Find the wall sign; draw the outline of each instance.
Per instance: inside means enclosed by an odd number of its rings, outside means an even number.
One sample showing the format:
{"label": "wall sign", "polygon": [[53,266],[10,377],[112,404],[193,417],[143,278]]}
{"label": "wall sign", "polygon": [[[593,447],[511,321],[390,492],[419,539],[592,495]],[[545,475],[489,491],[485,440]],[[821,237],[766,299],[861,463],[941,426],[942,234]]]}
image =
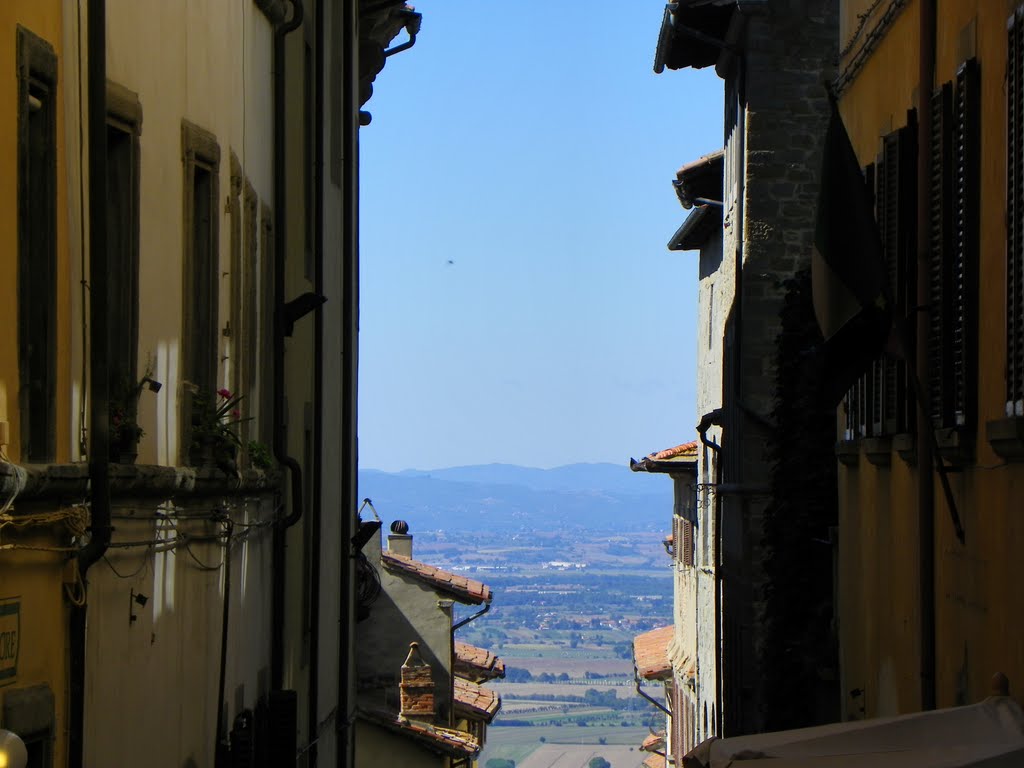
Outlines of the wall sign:
{"label": "wall sign", "polygon": [[20,597],[0,598],[0,687],[16,682],[17,678],[17,666],[20,642]]}

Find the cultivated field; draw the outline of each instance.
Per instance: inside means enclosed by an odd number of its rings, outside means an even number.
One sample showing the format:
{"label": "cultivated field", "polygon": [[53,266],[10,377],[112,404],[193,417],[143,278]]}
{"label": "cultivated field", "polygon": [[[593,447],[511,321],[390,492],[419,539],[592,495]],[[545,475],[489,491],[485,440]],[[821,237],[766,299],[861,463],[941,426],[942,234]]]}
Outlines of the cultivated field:
{"label": "cultivated field", "polygon": [[636,768],[641,765],[647,754],[636,750],[631,751],[625,746],[589,746],[545,744],[523,761],[516,763],[517,768],[586,768],[590,759],[596,756],[602,756],[611,764],[612,768]]}
{"label": "cultivated field", "polygon": [[[486,768],[487,759],[504,758],[514,760],[517,768],[586,768],[590,758],[599,755],[603,756],[616,768],[637,768],[648,755],[638,748],[649,732],[646,728],[625,728],[603,729],[568,726],[561,727],[542,726],[523,728],[489,728],[486,745],[479,759],[480,768]],[[597,743],[604,738],[605,744]]]}

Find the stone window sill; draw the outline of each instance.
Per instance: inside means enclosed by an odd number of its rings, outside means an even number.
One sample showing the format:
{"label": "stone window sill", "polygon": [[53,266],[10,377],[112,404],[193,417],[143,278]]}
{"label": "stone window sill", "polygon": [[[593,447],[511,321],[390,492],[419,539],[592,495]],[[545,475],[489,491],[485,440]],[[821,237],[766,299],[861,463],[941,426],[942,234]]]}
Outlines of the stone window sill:
{"label": "stone window sill", "polygon": [[889,467],[891,463],[892,438],[888,437],[871,437],[862,440],[862,446],[865,457],[872,465],[879,467]]}
{"label": "stone window sill", "polygon": [[[229,476],[217,469],[151,465],[110,464],[109,476],[111,497],[133,497],[170,498],[182,496],[265,494],[279,492],[282,487],[282,474],[279,469],[267,470],[250,469],[243,471],[240,479]],[[89,496],[89,472],[87,463],[35,465],[0,464],[0,492],[5,498],[15,495],[20,499],[57,499],[77,501]]]}
{"label": "stone window sill", "polygon": [[986,437],[996,454],[1008,461],[1024,461],[1024,417],[1018,416],[1012,416],[1004,418],[988,421],[986,425]]}
{"label": "stone window sill", "polygon": [[917,461],[916,440],[916,436],[911,433],[901,433],[893,436],[892,441],[892,447],[900,457],[902,461],[911,466],[915,466]]}
{"label": "stone window sill", "polygon": [[842,440],[836,443],[835,449],[835,453],[839,462],[848,467],[857,467],[859,462],[860,453],[859,440]]}

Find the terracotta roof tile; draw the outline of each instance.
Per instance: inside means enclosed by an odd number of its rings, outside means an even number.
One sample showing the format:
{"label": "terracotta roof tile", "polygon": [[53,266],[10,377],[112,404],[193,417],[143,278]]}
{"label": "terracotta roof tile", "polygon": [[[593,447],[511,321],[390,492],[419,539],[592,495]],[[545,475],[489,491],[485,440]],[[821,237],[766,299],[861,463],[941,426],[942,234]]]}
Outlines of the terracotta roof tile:
{"label": "terracotta roof tile", "polygon": [[643,741],[640,748],[643,751],[653,752],[654,751],[664,751],[666,740],[665,731],[648,735]]}
{"label": "terracotta roof tile", "polygon": [[428,749],[437,753],[459,758],[474,757],[480,752],[481,744],[470,734],[463,731],[437,726],[423,722],[406,719],[390,711],[360,709],[357,714],[360,718],[418,742]]}
{"label": "terracotta roof tile", "polygon": [[492,593],[489,587],[482,583],[441,569],[386,550],[382,555],[382,563],[390,569],[400,571],[416,578],[459,600],[460,602],[472,604],[489,603],[492,599]]}
{"label": "terracotta roof tile", "polygon": [[691,441],[663,450],[651,453],[639,461],[630,458],[630,467],[632,471],[659,472],[679,472],[696,466],[698,458],[698,441]]}
{"label": "terracotta roof tile", "polygon": [[454,695],[456,709],[472,719],[481,719],[489,723],[497,712],[501,705],[500,696],[494,691],[485,687],[459,677],[454,677]]}
{"label": "terracotta roof tile", "polygon": [[659,680],[666,679],[671,676],[672,669],[668,654],[668,646],[673,636],[673,627],[669,625],[635,636],[633,644],[634,663],[638,676],[646,680]]}
{"label": "terracotta roof tile", "polygon": [[454,645],[455,661],[455,674],[476,682],[505,677],[505,665],[503,661],[490,651],[457,640]]}
{"label": "terracotta roof tile", "polygon": [[646,768],[666,768],[667,764],[666,759],[663,755],[652,754],[641,764]]}

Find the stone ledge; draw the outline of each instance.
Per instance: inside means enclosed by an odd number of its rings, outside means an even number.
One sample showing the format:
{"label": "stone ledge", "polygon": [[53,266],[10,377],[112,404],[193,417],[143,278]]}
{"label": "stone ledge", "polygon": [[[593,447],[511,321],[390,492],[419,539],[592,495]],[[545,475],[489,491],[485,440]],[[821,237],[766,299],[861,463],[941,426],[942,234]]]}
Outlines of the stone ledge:
{"label": "stone ledge", "polygon": [[1004,418],[988,421],[986,425],[986,437],[995,452],[1001,457],[1009,461],[1019,461],[1024,460],[1024,417],[1018,416],[1012,416]]}
{"label": "stone ledge", "polygon": [[856,467],[859,462],[860,455],[859,440],[841,440],[835,444],[835,453],[839,462],[848,467]]}
{"label": "stone ledge", "polygon": [[[181,496],[232,495],[278,492],[282,487],[282,474],[280,469],[268,470],[250,469],[243,471],[240,479],[231,477],[216,469],[153,465],[132,465],[111,463],[109,467],[111,497],[145,497],[166,499]],[[22,500],[56,500],[79,501],[88,496],[90,491],[88,463],[70,463],[66,464],[34,465],[0,464],[0,494],[6,497],[14,496]]]}
{"label": "stone ledge", "polygon": [[872,465],[879,467],[889,467],[891,464],[891,457],[892,441],[890,437],[871,437],[862,439],[862,446],[865,457]]}
{"label": "stone ledge", "polygon": [[911,466],[915,466],[917,461],[916,440],[916,436],[911,433],[901,433],[893,436],[892,441],[892,447],[906,464]]}
{"label": "stone ledge", "polygon": [[973,459],[974,449],[974,443],[973,434],[964,427],[954,427],[936,429],[936,439],[940,456],[955,466],[961,466],[969,463]]}

